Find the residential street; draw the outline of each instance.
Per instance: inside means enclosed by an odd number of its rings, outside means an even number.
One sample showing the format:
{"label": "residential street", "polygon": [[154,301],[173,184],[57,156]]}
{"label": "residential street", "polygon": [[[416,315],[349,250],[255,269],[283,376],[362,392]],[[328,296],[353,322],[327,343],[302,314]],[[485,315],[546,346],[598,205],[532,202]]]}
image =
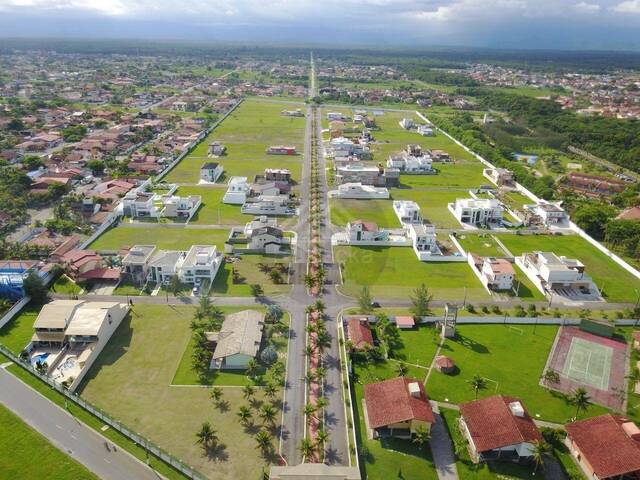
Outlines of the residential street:
{"label": "residential street", "polygon": [[0,368],[0,402],[69,456],[85,466],[103,480],[120,480],[124,479],[149,480],[156,480],[163,477],[119,447],[115,450],[107,440],[96,432],[19,380],[3,368]]}

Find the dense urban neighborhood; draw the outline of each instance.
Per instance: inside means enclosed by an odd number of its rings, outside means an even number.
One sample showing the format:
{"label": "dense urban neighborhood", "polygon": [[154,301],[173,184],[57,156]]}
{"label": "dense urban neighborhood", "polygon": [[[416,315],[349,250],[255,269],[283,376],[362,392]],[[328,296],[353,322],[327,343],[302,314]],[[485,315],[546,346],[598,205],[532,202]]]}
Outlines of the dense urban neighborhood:
{"label": "dense urban neighborhood", "polygon": [[462,479],[639,479],[640,473],[640,77],[637,69],[574,64],[561,68],[454,53],[446,61],[440,52],[428,61],[418,55],[301,48],[220,48],[99,52],[101,47],[72,43],[58,51],[26,43],[0,49],[0,478],[111,479]]}

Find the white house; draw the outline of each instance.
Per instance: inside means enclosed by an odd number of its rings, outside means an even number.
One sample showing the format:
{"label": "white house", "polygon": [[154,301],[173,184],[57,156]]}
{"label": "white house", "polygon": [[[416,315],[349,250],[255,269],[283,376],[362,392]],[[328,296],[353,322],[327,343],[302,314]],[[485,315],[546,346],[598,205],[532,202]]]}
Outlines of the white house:
{"label": "white house", "polygon": [[388,241],[389,237],[389,231],[379,229],[376,223],[372,222],[365,222],[361,220],[356,220],[347,224],[346,228],[346,232],[349,243],[366,242],[375,242],[379,241],[384,242]]}
{"label": "white house", "polygon": [[250,360],[255,358],[259,352],[264,326],[264,314],[255,310],[245,310],[225,316],[220,332],[208,333],[207,336],[215,345],[210,367],[212,369],[246,369]]}
{"label": "white house", "polygon": [[411,129],[415,127],[415,123],[413,119],[409,118],[403,118],[399,123],[402,128],[407,130]]}
{"label": "white house", "polygon": [[175,275],[183,283],[198,285],[204,280],[208,280],[212,284],[223,261],[223,254],[217,251],[217,247],[212,245],[193,245],[188,251],[156,250],[148,259],[145,269],[147,273],[147,280],[155,283],[168,284]]}
{"label": "white house", "polygon": [[441,255],[442,253],[437,243],[437,237],[435,231],[435,227],[432,225],[418,224],[409,224],[408,229],[408,234],[416,254],[420,260],[432,255]]}
{"label": "white house", "polygon": [[226,146],[223,144],[217,141],[212,141],[214,142],[209,143],[208,148],[209,155],[214,156],[220,156],[224,154],[226,150]]}
{"label": "white house", "polygon": [[[257,252],[265,254],[279,254],[288,253],[291,242],[290,238],[284,236],[284,232],[276,226],[276,219],[270,219],[265,216],[263,216],[258,219],[251,222],[247,223],[243,229],[236,227],[231,229],[229,237],[225,246],[227,253],[233,253],[240,254],[246,251],[253,253]],[[240,248],[236,245],[242,245]]]}
{"label": "white house", "polygon": [[387,162],[387,166],[391,168],[396,168],[405,173],[434,173],[434,170],[432,166],[432,159],[428,156],[416,156],[410,155],[405,152],[401,152],[403,153],[390,155]]}
{"label": "white house", "polygon": [[223,197],[223,203],[238,205],[242,205],[245,203],[250,191],[250,186],[247,180],[247,177],[234,176],[229,179],[227,191]]}
{"label": "white house", "polygon": [[132,190],[125,195],[122,201],[123,211],[124,215],[134,218],[142,217],[155,218],[185,218],[190,219],[196,212],[201,204],[201,196],[195,195],[194,196],[182,197],[174,195],[162,195],[150,192],[138,192]]}
{"label": "white house", "polygon": [[389,191],[386,187],[374,187],[370,185],[364,185],[359,182],[352,182],[339,185],[337,190],[328,191],[328,196],[331,198],[354,199],[389,199],[390,196]]}
{"label": "white house", "polygon": [[423,136],[434,136],[434,132],[433,128],[430,127],[425,125],[419,125],[417,129],[417,133]]}
{"label": "white house", "polygon": [[240,211],[244,214],[259,215],[295,215],[295,209],[289,206],[289,197],[286,195],[261,195],[256,199],[245,202]]}
{"label": "white house", "polygon": [[515,271],[510,262],[504,259],[499,259],[491,257],[487,257],[483,259],[481,274],[484,279],[482,281],[489,289],[498,291],[503,290],[511,290],[513,286],[513,282],[515,278]]}
{"label": "white house", "polygon": [[566,296],[575,296],[578,292],[582,295],[599,296],[596,286],[591,278],[585,274],[585,267],[578,259],[570,259],[564,256],[557,256],[554,252],[538,252],[526,253],[516,258],[516,263],[543,294],[554,293]]}
{"label": "white house", "polygon": [[395,200],[393,203],[393,209],[402,225],[413,224],[422,224],[423,220],[420,211],[420,207],[416,202],[408,200]]}
{"label": "white house", "polygon": [[200,170],[200,176],[201,180],[210,183],[215,183],[220,177],[223,173],[223,169],[222,165],[216,162],[208,162],[203,164]]}
{"label": "white house", "polygon": [[271,227],[267,226],[252,230],[251,234],[249,238],[248,248],[252,250],[258,250],[267,254],[277,254],[281,253],[283,244],[289,245],[288,239],[284,238],[282,230],[276,227]]}
{"label": "white house", "polygon": [[524,209],[532,214],[536,218],[540,219],[540,222],[549,227],[554,226],[560,226],[564,225],[568,226],[569,218],[568,214],[560,206],[543,200],[541,200],[535,204],[525,205]]}
{"label": "white house", "polygon": [[455,204],[449,204],[451,210],[456,218],[460,223],[475,226],[488,226],[502,223],[503,207],[497,199],[473,199],[457,199]]}
{"label": "white house", "polygon": [[327,120],[331,122],[332,121],[348,121],[350,118],[346,115],[342,113],[336,112],[328,112],[326,115]]}
{"label": "white house", "polygon": [[483,170],[483,175],[490,180],[497,186],[511,187],[515,187],[515,177],[513,172],[507,169],[503,168],[488,168]]}
{"label": "white house", "polygon": [[364,143],[357,143],[345,137],[335,137],[330,142],[330,146],[333,153],[334,157],[345,157],[352,156],[361,157],[370,151]]}

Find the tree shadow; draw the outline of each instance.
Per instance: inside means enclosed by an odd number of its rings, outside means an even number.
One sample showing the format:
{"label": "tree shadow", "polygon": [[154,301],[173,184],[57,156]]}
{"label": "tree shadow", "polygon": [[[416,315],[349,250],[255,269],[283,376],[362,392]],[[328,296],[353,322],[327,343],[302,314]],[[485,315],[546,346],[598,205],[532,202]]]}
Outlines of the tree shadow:
{"label": "tree shadow", "polygon": [[229,458],[226,445],[222,443],[218,443],[214,447],[205,449],[206,457],[210,460],[216,462],[226,462]]}

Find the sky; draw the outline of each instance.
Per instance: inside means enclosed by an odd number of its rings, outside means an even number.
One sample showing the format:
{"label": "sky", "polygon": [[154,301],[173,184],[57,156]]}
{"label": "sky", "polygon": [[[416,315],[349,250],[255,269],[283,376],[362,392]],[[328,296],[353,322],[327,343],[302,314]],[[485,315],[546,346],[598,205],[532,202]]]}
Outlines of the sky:
{"label": "sky", "polygon": [[263,42],[349,46],[408,46],[412,47],[447,46],[464,46],[518,49],[569,49],[640,50],[640,0],[179,0],[0,0],[0,37],[130,38],[259,43]]}

